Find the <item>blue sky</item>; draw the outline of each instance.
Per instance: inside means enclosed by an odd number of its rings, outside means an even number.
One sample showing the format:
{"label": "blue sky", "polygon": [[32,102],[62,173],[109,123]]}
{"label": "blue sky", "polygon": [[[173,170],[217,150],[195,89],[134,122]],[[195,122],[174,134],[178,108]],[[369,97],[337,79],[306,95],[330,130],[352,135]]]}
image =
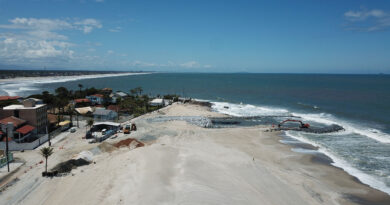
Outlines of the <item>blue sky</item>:
{"label": "blue sky", "polygon": [[61,0],[43,1],[0,0],[0,68],[49,68],[103,70],[145,70],[187,72],[227,72],[306,73],[390,73],[390,2],[386,0],[381,1],[337,0],[322,1],[318,0],[287,1],[254,1],[238,0],[234,1],[190,0],[125,1],[107,0]]}

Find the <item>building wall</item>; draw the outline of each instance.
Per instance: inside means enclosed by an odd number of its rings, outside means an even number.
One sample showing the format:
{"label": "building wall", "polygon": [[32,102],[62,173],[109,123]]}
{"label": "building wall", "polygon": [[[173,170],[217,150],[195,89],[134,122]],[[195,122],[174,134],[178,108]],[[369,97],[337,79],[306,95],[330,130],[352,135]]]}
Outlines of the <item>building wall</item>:
{"label": "building wall", "polygon": [[1,107],[0,110],[0,119],[7,118],[5,117],[13,116],[13,111],[11,110],[3,110]]}
{"label": "building wall", "polygon": [[46,126],[48,125],[47,112],[47,107],[46,105],[36,109],[21,109],[19,112],[19,118],[26,120],[28,124],[29,124],[37,128],[37,132],[40,134],[46,133]]}

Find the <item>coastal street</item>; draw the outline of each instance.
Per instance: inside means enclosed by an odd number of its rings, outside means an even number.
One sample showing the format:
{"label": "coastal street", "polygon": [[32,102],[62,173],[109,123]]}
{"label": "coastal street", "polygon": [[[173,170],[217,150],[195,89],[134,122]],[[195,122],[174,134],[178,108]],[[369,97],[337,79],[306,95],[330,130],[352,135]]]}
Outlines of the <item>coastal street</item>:
{"label": "coastal street", "polygon": [[[49,159],[49,169],[59,163],[72,158],[82,151],[92,151],[94,163],[74,169],[66,176],[50,178],[41,177],[41,173],[44,169],[44,163],[39,163],[43,159],[36,150],[16,153],[15,156],[27,162],[7,181],[11,184],[2,191],[0,204],[184,204],[260,204],[295,204],[299,205],[310,204],[353,204],[345,195],[372,200],[367,196],[375,196],[387,201],[386,195],[355,181],[340,169],[319,163],[312,163],[310,155],[292,152],[290,147],[279,142],[278,132],[264,132],[270,128],[262,126],[212,129],[199,127],[183,121],[172,120],[150,123],[150,120],[160,116],[197,116],[224,117],[225,115],[209,111],[207,106],[175,104],[132,120],[137,124],[138,130],[129,134],[118,133],[116,138],[97,144],[89,144],[83,138],[86,129],[81,126],[75,133],[67,133],[53,143],[54,153]],[[126,146],[118,149],[112,145],[130,137],[145,142],[145,147]]]}

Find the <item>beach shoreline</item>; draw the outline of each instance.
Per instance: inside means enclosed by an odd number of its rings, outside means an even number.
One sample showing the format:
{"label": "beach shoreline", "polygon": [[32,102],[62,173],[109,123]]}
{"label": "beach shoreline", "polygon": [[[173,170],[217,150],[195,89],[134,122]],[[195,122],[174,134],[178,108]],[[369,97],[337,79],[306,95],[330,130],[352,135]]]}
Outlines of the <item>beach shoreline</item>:
{"label": "beach shoreline", "polygon": [[96,74],[76,75],[71,75],[55,76],[51,76],[31,77],[18,77],[12,78],[0,79],[0,83],[7,83],[17,81],[43,81],[49,79],[64,79],[71,81],[85,79],[96,78],[115,77],[120,76],[139,75],[146,74],[150,74],[150,72],[123,72],[121,73],[114,73],[100,74]]}
{"label": "beach shoreline", "polygon": [[[154,204],[158,203],[177,204],[189,203],[196,204],[259,204],[336,204],[350,205],[355,204],[389,204],[390,196],[385,193],[363,184],[345,171],[311,155],[292,151],[293,146],[282,143],[283,137],[280,131],[270,131],[270,126],[233,127],[229,128],[203,128],[184,121],[173,120],[150,122],[149,119],[160,117],[185,116],[189,117],[193,116],[222,118],[228,115],[214,112],[208,107],[191,104],[175,104],[130,120],[137,124],[138,130],[129,135],[119,134],[117,138],[106,141],[112,144],[130,137],[146,143],[146,147],[136,148],[122,148],[108,152],[103,151],[95,156],[93,164],[75,169],[70,175],[48,179],[39,176],[43,164],[25,174],[17,174],[19,181],[0,194],[5,199],[10,199],[9,203],[0,202],[0,204],[11,204],[15,203],[30,204],[118,204]],[[80,135],[63,140],[54,146],[55,154],[49,163],[49,168],[62,161],[86,149],[93,150],[97,145],[85,144]],[[17,153],[17,157],[38,160],[37,149],[27,153]],[[150,136],[153,140],[143,141]],[[20,193],[28,191],[28,195]],[[78,135],[83,133],[80,128]],[[65,149],[58,149],[65,146]]]}

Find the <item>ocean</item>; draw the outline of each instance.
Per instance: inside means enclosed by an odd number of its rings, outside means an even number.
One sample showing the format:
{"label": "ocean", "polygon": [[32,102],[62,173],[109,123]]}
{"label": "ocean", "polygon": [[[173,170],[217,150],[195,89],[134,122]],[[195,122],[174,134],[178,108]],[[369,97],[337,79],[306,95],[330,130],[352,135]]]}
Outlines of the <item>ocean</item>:
{"label": "ocean", "polygon": [[154,73],[152,74],[108,77],[102,78],[97,77],[85,79],[76,77],[64,78],[47,78],[38,82],[24,81],[0,83],[0,95],[5,94],[26,96],[46,90],[52,92],[58,87],[62,86],[78,91],[78,84],[82,84],[84,88],[89,87],[102,88],[107,87],[126,92],[135,87],[141,86],[146,94],[152,95],[175,94],[213,102],[212,110],[240,117],[250,117],[277,116],[296,116],[301,120],[312,125],[325,125],[338,124],[346,129],[335,133],[319,134],[291,131],[284,131],[285,137],[314,145],[319,147],[318,152],[326,154],[333,160],[333,165],[340,167],[366,184],[390,194],[390,75],[336,75],[314,74],[210,74],[188,73]]}

